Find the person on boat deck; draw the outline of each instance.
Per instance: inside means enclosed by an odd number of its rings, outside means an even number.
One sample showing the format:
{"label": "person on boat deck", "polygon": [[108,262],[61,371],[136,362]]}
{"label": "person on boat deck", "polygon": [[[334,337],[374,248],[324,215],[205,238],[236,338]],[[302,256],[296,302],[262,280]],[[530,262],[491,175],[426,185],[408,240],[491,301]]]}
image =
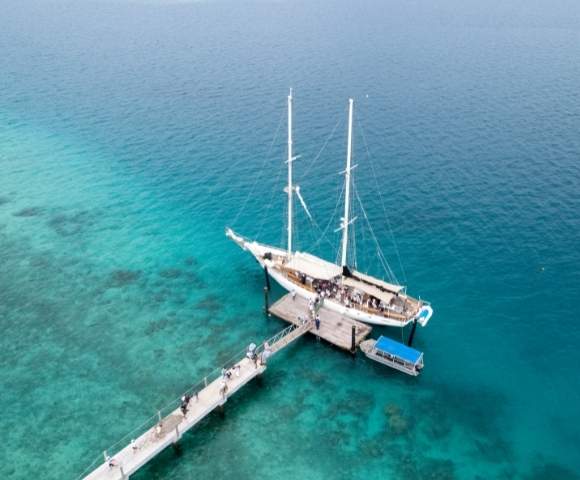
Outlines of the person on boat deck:
{"label": "person on boat deck", "polygon": [[320,326],[320,315],[318,314],[316,314],[315,321],[316,329],[319,330]]}

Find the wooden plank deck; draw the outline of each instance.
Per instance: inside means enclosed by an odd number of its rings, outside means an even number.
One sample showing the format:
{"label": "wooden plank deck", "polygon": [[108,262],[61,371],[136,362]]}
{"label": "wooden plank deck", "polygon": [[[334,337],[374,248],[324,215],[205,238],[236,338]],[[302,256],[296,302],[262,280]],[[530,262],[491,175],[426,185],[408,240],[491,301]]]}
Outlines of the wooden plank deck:
{"label": "wooden plank deck", "polygon": [[[320,327],[318,331],[314,326],[310,330],[311,334],[316,335],[334,345],[346,350],[351,350],[352,338],[352,326],[354,325],[356,329],[355,338],[355,348],[370,334],[372,328],[368,325],[354,320],[327,309],[322,306],[319,311],[320,321]],[[296,325],[300,325],[302,321],[298,318],[309,318],[308,301],[302,297],[296,296],[293,299],[291,294],[287,294],[272,305],[269,310],[272,314],[281,319]]]}
{"label": "wooden plank deck", "polygon": [[[192,428],[216,408],[223,405],[227,400],[231,396],[257,376],[263,373],[266,369],[266,365],[262,365],[245,357],[231,367],[232,375],[226,382],[228,388],[224,396],[221,390],[223,385],[221,376],[209,383],[189,402],[189,407],[185,417],[179,408],[176,409],[140,436],[132,443],[126,446],[112,456],[115,466],[109,466],[109,462],[105,461],[83,479],[88,480],[125,480],[170,445],[177,443],[183,434]],[[273,355],[310,330],[312,326],[312,321],[299,326],[285,329],[271,339],[270,348]]]}

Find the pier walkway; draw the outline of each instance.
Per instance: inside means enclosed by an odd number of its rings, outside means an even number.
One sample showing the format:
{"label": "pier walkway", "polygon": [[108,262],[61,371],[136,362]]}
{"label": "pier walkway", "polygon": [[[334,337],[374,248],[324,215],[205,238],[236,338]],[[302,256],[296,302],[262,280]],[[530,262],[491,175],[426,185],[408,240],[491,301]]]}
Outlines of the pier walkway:
{"label": "pier walkway", "polygon": [[[257,357],[256,361],[242,355],[235,363],[224,366],[231,374],[229,378],[225,378],[219,373],[215,373],[185,393],[191,396],[185,416],[179,406],[163,418],[160,412],[156,420],[147,422],[139,431],[146,430],[138,436],[131,436],[134,432],[103,453],[102,463],[86,476],[80,475],[86,480],[125,480],[167,447],[177,443],[183,434],[192,428],[215,409],[224,405],[229,397],[266,370],[266,361],[261,361],[263,352],[268,351],[273,355],[313,328],[313,323],[309,321],[305,323],[294,324],[286,328],[256,348]],[[86,471],[99,463],[95,461]]]}

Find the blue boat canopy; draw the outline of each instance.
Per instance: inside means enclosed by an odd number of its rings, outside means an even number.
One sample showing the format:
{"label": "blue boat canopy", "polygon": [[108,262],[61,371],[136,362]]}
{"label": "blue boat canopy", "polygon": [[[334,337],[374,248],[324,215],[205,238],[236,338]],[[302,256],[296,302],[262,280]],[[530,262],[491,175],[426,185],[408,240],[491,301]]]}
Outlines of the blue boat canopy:
{"label": "blue boat canopy", "polygon": [[422,355],[422,353],[410,347],[381,335],[374,345],[376,349],[400,358],[405,361],[409,362],[413,364],[417,363]]}

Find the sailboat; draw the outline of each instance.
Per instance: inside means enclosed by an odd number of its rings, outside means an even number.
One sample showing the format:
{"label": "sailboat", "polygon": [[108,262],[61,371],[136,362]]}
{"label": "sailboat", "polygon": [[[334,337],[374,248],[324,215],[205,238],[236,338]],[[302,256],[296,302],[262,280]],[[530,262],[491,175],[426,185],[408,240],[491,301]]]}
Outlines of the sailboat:
{"label": "sailboat", "polygon": [[434,312],[429,302],[414,298],[407,294],[406,287],[380,279],[359,271],[348,264],[347,253],[349,245],[349,227],[357,218],[350,218],[351,202],[351,172],[356,166],[352,166],[352,149],[354,100],[349,98],[346,167],[344,171],[345,184],[344,189],[344,212],[338,231],[342,230],[341,255],[340,264],[330,262],[307,252],[295,251],[293,247],[293,213],[294,195],[305,208],[299,187],[293,183],[293,163],[298,157],[293,155],[292,120],[293,97],[291,89],[288,98],[288,108],[287,185],[284,190],[287,195],[287,244],[285,249],[257,242],[239,235],[230,228],[226,228],[226,236],[254,257],[262,268],[287,291],[313,301],[320,301],[324,307],[353,319],[372,324],[387,326],[403,327],[414,321],[425,327]]}

